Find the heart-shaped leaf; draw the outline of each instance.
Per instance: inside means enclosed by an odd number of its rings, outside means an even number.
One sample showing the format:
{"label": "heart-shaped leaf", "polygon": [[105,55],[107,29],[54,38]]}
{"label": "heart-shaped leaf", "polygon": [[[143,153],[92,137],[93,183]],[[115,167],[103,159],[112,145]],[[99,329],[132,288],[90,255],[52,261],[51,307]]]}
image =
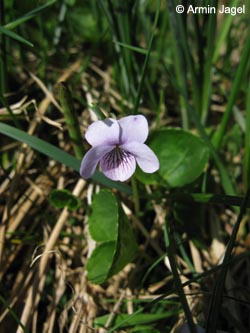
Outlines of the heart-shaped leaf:
{"label": "heart-shaped leaf", "polygon": [[160,164],[159,175],[172,187],[180,187],[190,183],[199,177],[204,170],[209,158],[209,152],[207,147],[203,141],[198,137],[190,133],[180,129],[167,129],[165,128],[155,132],[152,136],[150,142],[150,146],[159,158]]}
{"label": "heart-shaped leaf", "polygon": [[118,207],[118,203],[113,193],[109,191],[105,190],[101,190],[94,198],[91,206],[92,212],[89,218],[89,231],[92,238],[97,242],[104,242],[108,241],[117,240],[118,236],[118,226],[119,216]]}
{"label": "heart-shaped leaf", "polygon": [[103,190],[94,196],[91,207],[92,211],[89,220],[89,229],[90,235],[98,244],[94,251],[92,253],[87,264],[87,276],[90,281],[97,284],[103,283],[106,279],[120,271],[128,263],[134,258],[137,250],[137,246],[133,232],[128,220],[114,194],[111,191]]}

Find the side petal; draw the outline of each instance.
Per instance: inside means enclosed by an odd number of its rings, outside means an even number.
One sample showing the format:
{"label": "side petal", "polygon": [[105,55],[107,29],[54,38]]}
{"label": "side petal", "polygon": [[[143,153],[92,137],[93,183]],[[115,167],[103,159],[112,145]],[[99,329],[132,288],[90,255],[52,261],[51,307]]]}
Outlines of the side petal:
{"label": "side petal", "polygon": [[159,166],[159,161],[157,157],[151,149],[146,145],[142,143],[135,142],[131,142],[121,146],[121,148],[130,153],[133,154],[139,166],[144,172],[148,173],[152,173],[158,170],[160,165]]}
{"label": "side petal", "polygon": [[143,143],[145,142],[148,136],[148,123],[146,118],[142,115],[138,115],[134,116],[130,116],[124,117],[118,120],[118,122],[121,128],[120,139],[120,144],[124,144],[128,142],[134,142],[132,141]]}
{"label": "side petal", "polygon": [[109,118],[102,120],[93,122],[88,128],[85,135],[86,140],[93,146],[97,146],[101,145],[110,144],[110,145],[119,143],[119,138],[120,128],[118,124],[117,120]]}
{"label": "side petal", "polygon": [[104,156],[103,157],[100,162],[101,169],[105,176],[115,181],[125,181],[129,179],[133,174],[134,173],[136,168],[136,164],[135,157],[132,155],[126,152],[122,151],[118,152],[114,149],[114,150],[108,153]]}
{"label": "side petal", "polygon": [[106,145],[102,145],[100,146],[92,147],[85,155],[83,159],[82,160],[80,168],[80,174],[82,178],[87,179],[91,177],[94,173],[98,163],[104,155],[111,151],[114,147],[112,146]]}

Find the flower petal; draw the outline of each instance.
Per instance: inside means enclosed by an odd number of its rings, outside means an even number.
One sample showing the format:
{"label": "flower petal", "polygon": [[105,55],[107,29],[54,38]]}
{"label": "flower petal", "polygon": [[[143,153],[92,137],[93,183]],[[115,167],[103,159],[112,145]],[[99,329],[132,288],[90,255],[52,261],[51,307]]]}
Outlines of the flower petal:
{"label": "flower petal", "polygon": [[136,160],[136,161],[142,170],[147,173],[152,173],[158,170],[159,168],[159,161],[157,157],[151,149],[146,145],[142,143],[134,142],[129,142],[129,143],[122,145],[121,148],[134,155]]}
{"label": "flower petal", "polygon": [[146,119],[143,115],[138,115],[134,116],[129,116],[121,118],[118,122],[121,127],[120,144],[125,144],[125,143],[134,141],[138,142],[143,143],[146,141],[148,134],[148,123]]}
{"label": "flower petal", "polygon": [[108,118],[103,120],[93,122],[88,128],[85,135],[86,140],[93,146],[96,146],[108,144],[112,145],[113,144],[118,144],[119,142],[120,127],[115,119]]}
{"label": "flower petal", "polygon": [[102,145],[100,146],[92,147],[85,155],[83,159],[82,160],[80,170],[80,175],[85,179],[92,177],[94,173],[98,163],[103,156],[109,152],[114,149],[114,147],[109,145]]}
{"label": "flower petal", "polygon": [[118,180],[121,181],[125,181],[130,178],[135,171],[136,167],[136,162],[134,156],[125,151],[121,150],[120,148],[116,147],[111,151],[109,152],[101,159],[100,164],[102,171],[106,177],[116,181]]}

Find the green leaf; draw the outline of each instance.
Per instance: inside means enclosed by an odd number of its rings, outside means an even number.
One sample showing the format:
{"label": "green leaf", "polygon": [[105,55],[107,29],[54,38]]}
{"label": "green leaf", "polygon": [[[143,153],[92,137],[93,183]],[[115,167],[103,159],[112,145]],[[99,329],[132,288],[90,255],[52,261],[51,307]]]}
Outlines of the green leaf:
{"label": "green leaf", "polygon": [[155,185],[159,184],[162,180],[162,179],[159,174],[160,173],[155,173],[147,174],[142,171],[138,166],[136,169],[135,176],[139,181],[146,185]]}
{"label": "green leaf", "polygon": [[2,26],[0,26],[0,35],[1,33],[11,38],[17,40],[17,41],[27,45],[33,47],[33,44],[28,41],[22,37],[15,33],[7,29]]}
{"label": "green leaf", "polygon": [[112,241],[117,240],[118,234],[118,225],[119,219],[118,208],[118,204],[114,195],[112,192],[103,190],[94,196],[92,204],[92,212],[89,218],[89,231],[91,236],[95,241],[100,242]]}
{"label": "green leaf", "polygon": [[25,14],[21,17],[5,25],[5,28],[8,29],[12,29],[25,22],[28,20],[32,19],[34,17],[43,10],[48,7],[52,5],[57,1],[55,0],[53,0]]}
{"label": "green leaf", "polygon": [[149,144],[158,157],[160,162],[159,175],[172,187],[180,187],[192,182],[200,176],[204,169],[208,161],[209,155],[208,149],[204,142],[199,138],[191,134],[180,129],[163,129],[154,133]]}
{"label": "green leaf", "polygon": [[147,49],[142,48],[131,45],[124,43],[114,40],[113,42],[118,45],[126,48],[133,51],[140,53],[144,55],[147,55],[148,51]]}
{"label": "green leaf", "polygon": [[[79,172],[81,162],[76,158],[60,149],[49,143],[34,136],[30,135],[23,131],[12,126],[6,124],[0,123],[0,133],[8,136],[18,141],[25,143],[36,150],[61,163],[73,169],[77,172]],[[120,191],[124,192],[131,195],[131,190],[129,186],[125,184],[117,182],[111,181],[98,171],[96,171],[92,178],[96,182],[103,185],[111,188],[115,188]]]}
{"label": "green leaf", "polygon": [[119,231],[115,257],[114,258],[112,266],[109,273],[109,277],[117,273],[125,267],[125,265],[131,261],[134,257],[137,251],[137,245],[135,237],[133,231],[129,222],[126,216],[121,207],[120,206],[119,212],[120,216],[119,221],[119,227],[118,231]]}
{"label": "green leaf", "polygon": [[95,195],[91,207],[92,211],[89,220],[89,231],[92,238],[99,243],[89,258],[87,265],[87,278],[93,283],[101,284],[108,278],[117,273],[134,258],[137,250],[137,246],[134,234],[125,214],[113,193],[107,190],[103,190]]}
{"label": "green leaf", "polygon": [[86,266],[87,272],[87,276],[88,280],[95,284],[100,284],[104,282],[108,277],[109,276],[109,272],[111,268],[116,249],[116,241],[111,241],[109,242],[105,242],[96,247],[92,253],[90,258],[89,258]]}
{"label": "green leaf", "polygon": [[67,190],[53,190],[50,194],[50,200],[51,204],[58,208],[62,208],[67,207],[71,210],[75,210],[79,208],[81,204],[80,200],[69,191]]}
{"label": "green leaf", "polygon": [[[163,319],[168,318],[174,315],[178,314],[179,310],[178,309],[174,309],[164,313],[139,313],[134,315],[126,314],[119,314],[115,317],[113,323],[112,321],[112,325],[119,325],[119,328],[125,328],[131,326],[153,323]],[[94,324],[98,327],[104,327],[107,321],[111,314],[107,314],[96,319]]]}

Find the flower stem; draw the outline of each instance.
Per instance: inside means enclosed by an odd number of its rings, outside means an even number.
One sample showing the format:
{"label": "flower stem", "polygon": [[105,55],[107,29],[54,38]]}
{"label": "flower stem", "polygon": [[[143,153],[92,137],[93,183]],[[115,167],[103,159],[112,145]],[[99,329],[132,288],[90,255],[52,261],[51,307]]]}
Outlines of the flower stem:
{"label": "flower stem", "polygon": [[133,196],[134,206],[135,212],[135,216],[138,218],[139,217],[140,209],[139,195],[138,192],[137,182],[134,176],[133,178],[132,176],[131,180]]}

